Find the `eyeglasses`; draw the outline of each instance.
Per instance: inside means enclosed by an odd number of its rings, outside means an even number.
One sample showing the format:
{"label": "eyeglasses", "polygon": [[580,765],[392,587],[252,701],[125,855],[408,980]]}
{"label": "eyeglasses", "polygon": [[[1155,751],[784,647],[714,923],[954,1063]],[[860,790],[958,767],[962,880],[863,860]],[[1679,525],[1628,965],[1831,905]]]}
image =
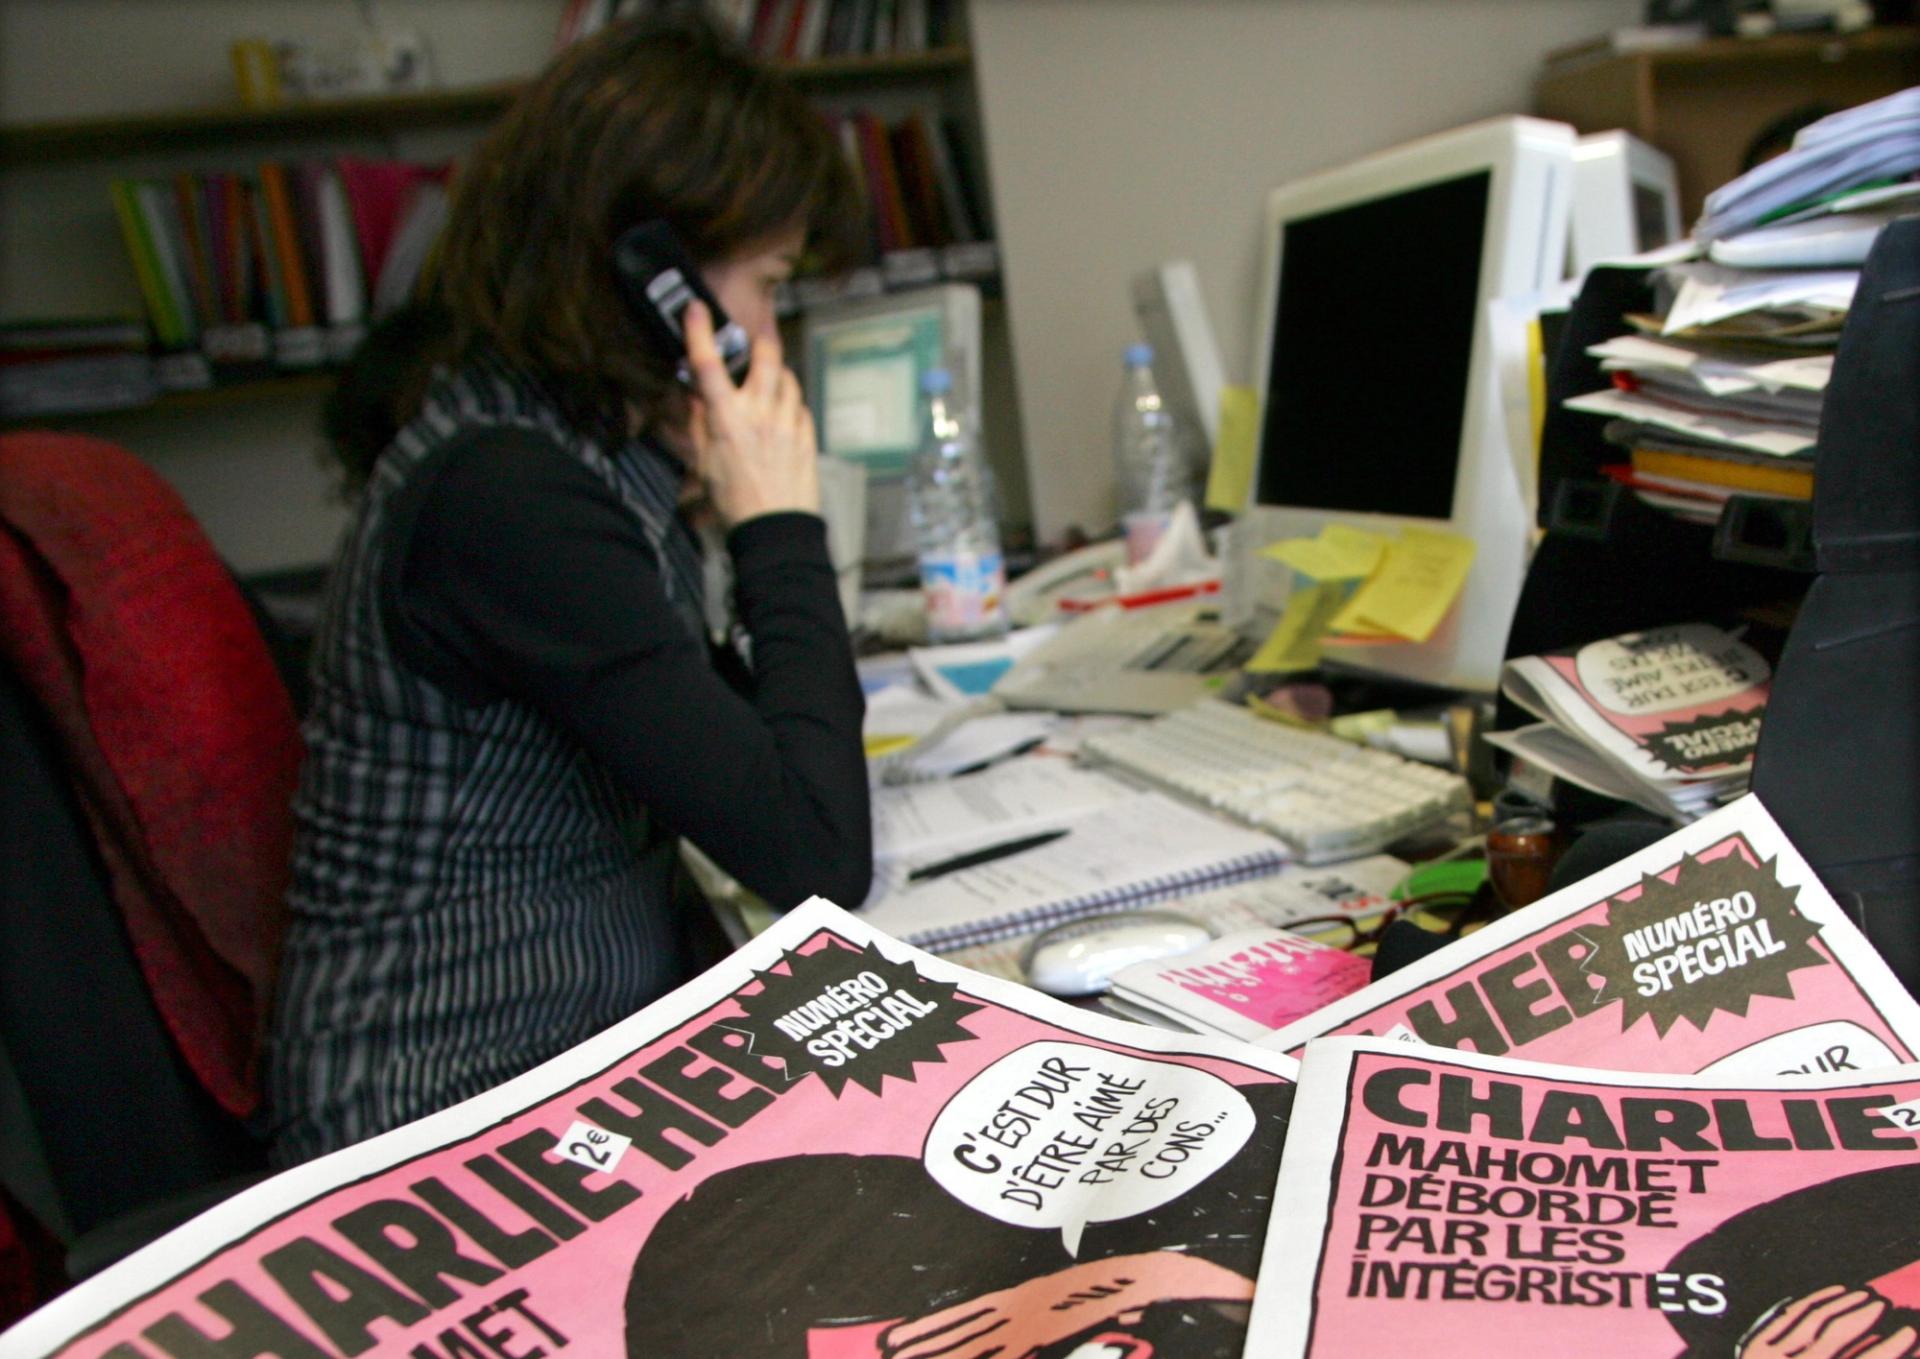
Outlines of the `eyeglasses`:
{"label": "eyeglasses", "polygon": [[1493,908],[1486,892],[1441,891],[1394,901],[1384,910],[1372,916],[1358,918],[1341,915],[1316,916],[1290,922],[1284,928],[1310,937],[1313,941],[1351,952],[1367,952],[1376,946],[1390,924],[1404,917],[1424,929],[1456,939],[1467,927],[1489,918]]}

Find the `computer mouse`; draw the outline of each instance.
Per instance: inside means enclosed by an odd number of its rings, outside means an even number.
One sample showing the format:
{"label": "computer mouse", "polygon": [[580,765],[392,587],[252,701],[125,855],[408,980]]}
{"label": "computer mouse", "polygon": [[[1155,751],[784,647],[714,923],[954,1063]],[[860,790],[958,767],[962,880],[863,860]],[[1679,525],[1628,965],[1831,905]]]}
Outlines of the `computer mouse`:
{"label": "computer mouse", "polygon": [[1029,984],[1049,994],[1065,997],[1092,995],[1108,990],[1114,973],[1132,964],[1168,958],[1191,952],[1209,943],[1214,936],[1202,923],[1166,913],[1135,913],[1104,918],[1050,931],[1036,940],[1024,961]]}

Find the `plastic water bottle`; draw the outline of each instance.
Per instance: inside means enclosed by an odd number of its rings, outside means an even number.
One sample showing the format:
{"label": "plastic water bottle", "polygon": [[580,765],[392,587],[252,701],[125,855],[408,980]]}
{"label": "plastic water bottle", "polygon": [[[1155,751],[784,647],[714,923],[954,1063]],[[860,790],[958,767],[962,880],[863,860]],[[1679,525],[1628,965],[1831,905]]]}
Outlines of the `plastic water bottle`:
{"label": "plastic water bottle", "polygon": [[945,369],[931,369],[922,376],[922,389],[927,399],[922,439],[910,484],[909,510],[917,541],[919,569],[930,639],[938,643],[995,635],[1008,627],[1004,604],[1006,581],[990,474],[974,438],[971,423],[953,398],[951,376]]}
{"label": "plastic water bottle", "polygon": [[1140,343],[1129,346],[1124,355],[1125,371],[1116,406],[1114,428],[1114,453],[1120,515],[1130,562],[1137,563],[1153,550],[1180,501],[1193,497],[1192,475],[1183,437],[1172,412],[1162,400],[1152,372],[1153,347]]}

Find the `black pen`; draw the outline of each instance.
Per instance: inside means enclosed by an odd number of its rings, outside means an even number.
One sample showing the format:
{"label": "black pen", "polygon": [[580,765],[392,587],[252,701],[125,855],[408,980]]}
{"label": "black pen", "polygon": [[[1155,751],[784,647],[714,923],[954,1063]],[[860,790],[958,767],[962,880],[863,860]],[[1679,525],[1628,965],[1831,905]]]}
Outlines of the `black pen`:
{"label": "black pen", "polygon": [[948,777],[954,777],[983,771],[999,763],[1033,751],[1045,743],[1047,737],[1042,735],[1024,742],[1007,751],[990,756],[973,763],[951,771]]}
{"label": "black pen", "polygon": [[971,851],[912,870],[907,875],[907,882],[920,882],[1017,854],[1057,840],[1069,832],[1065,829],[1055,829]]}

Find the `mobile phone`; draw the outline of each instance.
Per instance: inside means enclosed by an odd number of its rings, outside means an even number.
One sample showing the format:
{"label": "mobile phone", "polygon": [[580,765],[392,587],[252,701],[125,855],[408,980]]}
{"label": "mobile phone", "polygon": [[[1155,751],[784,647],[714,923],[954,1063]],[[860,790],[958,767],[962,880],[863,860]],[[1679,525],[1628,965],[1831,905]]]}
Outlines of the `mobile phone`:
{"label": "mobile phone", "polygon": [[689,387],[697,386],[686,357],[684,313],[688,304],[697,298],[706,305],[713,322],[716,343],[731,379],[738,385],[747,376],[751,355],[750,339],[742,327],[729,319],[707,286],[678,236],[664,220],[653,219],[628,228],[616,239],[613,254],[614,271],[625,300],[648,339],[664,355],[675,360],[678,379]]}

